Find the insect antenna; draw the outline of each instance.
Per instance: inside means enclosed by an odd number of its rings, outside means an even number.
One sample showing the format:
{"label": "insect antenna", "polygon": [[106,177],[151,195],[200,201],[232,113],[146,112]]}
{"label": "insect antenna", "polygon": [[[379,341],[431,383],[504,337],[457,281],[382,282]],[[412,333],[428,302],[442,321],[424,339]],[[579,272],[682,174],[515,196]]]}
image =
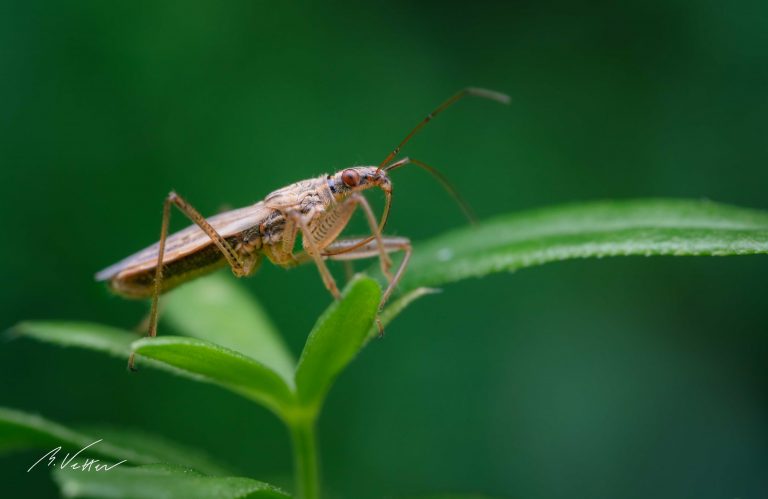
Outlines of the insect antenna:
{"label": "insect antenna", "polygon": [[385,159],[378,167],[381,169],[390,163],[399,153],[402,147],[430,121],[443,111],[464,97],[469,95],[494,100],[508,105],[510,97],[502,93],[487,89],[472,87],[467,87],[458,92],[445,101],[423,119],[398,145]]}
{"label": "insect antenna", "polygon": [[[428,115],[413,129],[407,135],[377,168],[377,172],[383,170],[388,172],[409,164],[413,164],[427,171],[436,178],[443,187],[455,200],[470,223],[475,224],[476,218],[470,207],[447,178],[436,169],[420,161],[406,158],[391,163],[406,143],[422,129],[425,125],[439,114],[465,96],[474,96],[497,101],[507,105],[510,101],[510,97],[505,94],[492,90],[474,87],[468,87],[461,90],[446,100]],[[386,192],[385,206],[380,221],[378,229],[379,235],[383,232],[389,216],[391,204],[391,193]],[[337,255],[349,252],[371,242],[376,236],[368,236],[352,246],[339,250],[326,252],[325,255]]]}
{"label": "insect antenna", "polygon": [[[394,170],[410,164],[417,166],[425,170],[435,177],[443,187],[454,199],[460,207],[463,213],[471,224],[476,224],[477,220],[468,203],[464,200],[450,181],[440,172],[435,168],[423,162],[406,157],[382,169],[388,173]],[[353,245],[339,250],[325,252],[325,256],[334,256],[350,252],[369,243],[375,239],[375,235],[371,235],[358,241]],[[389,216],[391,204],[391,193],[387,191],[385,194],[385,205],[378,228],[378,234],[382,233],[387,222]]]}
{"label": "insect antenna", "polygon": [[433,176],[451,196],[457,203],[468,220],[472,224],[476,224],[477,220],[472,209],[459,193],[453,184],[437,169],[421,161],[406,157],[384,168],[387,173],[407,165],[412,164],[425,170]]}

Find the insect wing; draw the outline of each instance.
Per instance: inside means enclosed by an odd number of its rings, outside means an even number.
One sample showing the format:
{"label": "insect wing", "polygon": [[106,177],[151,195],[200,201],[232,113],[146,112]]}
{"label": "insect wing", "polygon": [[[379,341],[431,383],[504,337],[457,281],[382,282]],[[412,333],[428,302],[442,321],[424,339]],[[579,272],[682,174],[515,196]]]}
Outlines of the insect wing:
{"label": "insect wing", "polygon": [[[270,211],[264,206],[263,201],[250,206],[221,213],[206,219],[217,232],[224,238],[230,237],[252,227],[259,225]],[[212,243],[210,238],[198,225],[193,224],[169,236],[166,241],[164,259],[166,263],[189,254]],[[95,277],[97,281],[109,280],[123,272],[140,272],[156,266],[158,257],[159,243],[156,243],[98,272]]]}

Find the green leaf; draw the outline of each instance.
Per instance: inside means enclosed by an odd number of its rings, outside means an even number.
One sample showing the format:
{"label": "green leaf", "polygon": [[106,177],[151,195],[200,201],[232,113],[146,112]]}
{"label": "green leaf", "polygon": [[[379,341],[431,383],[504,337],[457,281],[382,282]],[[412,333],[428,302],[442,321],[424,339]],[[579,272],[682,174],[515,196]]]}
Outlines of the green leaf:
{"label": "green leaf", "polygon": [[120,448],[129,448],[153,459],[141,462],[131,462],[131,464],[147,464],[160,463],[181,465],[208,474],[225,476],[233,473],[228,466],[224,466],[200,450],[173,442],[162,436],[138,430],[105,426],[88,425],[87,427],[77,427],[82,432],[102,438],[106,441]]}
{"label": "green leaf", "polygon": [[[440,293],[442,290],[431,288],[421,287],[410,291],[401,296],[394,301],[389,303],[386,307],[380,314],[381,327],[385,328],[406,308],[412,303],[418,299],[426,295]],[[378,327],[374,324],[371,328],[364,344],[381,334]]]}
{"label": "green leaf", "polygon": [[455,230],[416,246],[412,260],[401,285],[402,290],[422,286],[434,286],[471,277],[479,277],[493,272],[508,271],[555,261],[578,258],[636,255],[709,255],[718,256],[768,253],[768,213],[703,201],[673,200],[637,200],[633,201],[596,202],[563,206],[501,216],[478,225]]}
{"label": "green leaf", "polygon": [[134,333],[104,325],[82,322],[60,322],[28,321],[17,324],[10,331],[10,336],[22,336],[67,347],[73,346],[103,352],[118,357],[127,358],[130,352],[130,344],[139,337]]}
{"label": "green leaf", "polygon": [[194,338],[160,336],[155,338],[144,338],[133,343],[134,351],[143,357],[151,359],[160,365],[195,379],[219,385],[258,402],[272,410],[279,416],[284,416],[286,409],[294,404],[293,393],[281,376],[268,367],[246,356],[215,344]]}
{"label": "green leaf", "polygon": [[295,362],[277,330],[260,304],[238,284],[233,276],[219,273],[187,283],[162,298],[161,320],[170,325],[180,333],[209,341],[249,356],[283,376],[287,383],[292,384]]}
{"label": "green leaf", "polygon": [[248,478],[234,477],[215,477],[207,476],[185,468],[159,465],[131,467],[119,466],[108,471],[85,471],[66,469],[56,469],[53,475],[64,497],[82,497],[150,499],[162,498],[209,499],[240,499],[244,498],[263,499],[282,499],[290,497],[276,487]]}
{"label": "green leaf", "polygon": [[23,322],[12,328],[11,335],[24,336],[64,346],[74,346],[102,352],[127,359],[132,348],[146,358],[140,360],[140,365],[153,367],[195,380],[218,384],[261,403],[282,416],[285,408],[293,403],[294,397],[292,391],[282,376],[260,363],[233,351],[205,341],[192,338],[163,336],[137,340],[136,334],[102,325],[86,323],[50,322]]}
{"label": "green leaf", "polygon": [[381,295],[380,286],[372,279],[358,274],[347,286],[340,301],[334,302],[317,321],[307,340],[296,370],[296,386],[300,401],[307,407],[318,410],[326,393],[337,375],[352,360],[364,343],[376,315]]}
{"label": "green leaf", "polygon": [[[100,439],[104,440],[88,448],[88,453],[117,461],[125,459],[132,464],[148,464],[162,462],[179,464],[210,473],[224,473],[226,470],[198,452],[177,445],[166,440],[156,441],[156,437],[142,433],[143,442],[134,440],[136,433],[127,431],[115,432],[102,431],[94,432],[84,432],[74,430],[40,416],[8,408],[0,408],[0,454],[25,449],[41,449],[47,451],[61,445],[63,453],[69,452],[74,453]],[[29,466],[35,464],[30,461]]]}

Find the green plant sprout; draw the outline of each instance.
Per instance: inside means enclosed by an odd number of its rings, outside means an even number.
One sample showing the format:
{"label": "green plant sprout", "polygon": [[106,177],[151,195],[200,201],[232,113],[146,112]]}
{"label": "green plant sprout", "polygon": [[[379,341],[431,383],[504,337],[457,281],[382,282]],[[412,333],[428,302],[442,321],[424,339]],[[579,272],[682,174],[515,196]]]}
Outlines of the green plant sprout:
{"label": "green plant sprout", "polygon": [[[134,333],[99,324],[63,322],[22,322],[12,329],[11,334],[60,345],[90,349],[125,359],[134,351],[141,365],[169,371],[194,381],[216,384],[269,409],[287,426],[293,444],[295,497],[313,499],[321,496],[315,424],[333,382],[369,340],[378,334],[374,322],[382,291],[376,279],[359,274],[347,284],[341,300],[332,303],[316,322],[297,362],[260,305],[231,279],[216,275],[180,287],[165,298],[164,322],[185,335],[136,340]],[[433,287],[472,277],[575,258],[634,255],[719,256],[768,253],[768,213],[703,201],[669,200],[642,200],[577,204],[501,216],[474,226],[457,229],[416,246],[411,264],[400,286],[400,295],[380,316],[386,326],[412,301],[431,292]],[[275,487],[247,478],[233,477],[202,454],[156,438],[118,431],[106,435],[94,452],[106,460],[128,459],[130,464],[105,474],[55,470],[53,475],[63,494],[70,497],[156,497],[161,492],[177,497],[276,498],[289,496]],[[57,445],[79,447],[96,439],[37,416],[10,409],[0,409],[0,452]]]}

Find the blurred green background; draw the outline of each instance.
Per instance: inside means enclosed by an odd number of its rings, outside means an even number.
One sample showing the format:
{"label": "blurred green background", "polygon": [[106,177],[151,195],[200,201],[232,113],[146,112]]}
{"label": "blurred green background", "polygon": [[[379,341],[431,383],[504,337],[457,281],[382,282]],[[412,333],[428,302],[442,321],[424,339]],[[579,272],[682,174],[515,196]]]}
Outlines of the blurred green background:
{"label": "blurred green background", "polygon": [[[255,202],[277,187],[350,165],[378,163],[412,126],[444,98],[468,84],[509,92],[510,107],[481,100],[465,100],[435,121],[407,147],[406,154],[442,168],[482,218],[538,206],[600,198],[665,197],[705,198],[768,210],[768,4],[759,1],[521,2],[65,2],[8,1],[0,3],[0,211],[4,233],[0,254],[0,327],[25,319],[88,320],[132,328],[146,312],[146,304],[113,297],[91,275],[157,239],[163,195],[174,188],[206,214]],[[552,498],[675,497],[766,497],[768,490],[768,344],[765,288],[768,259],[755,256],[734,258],[634,258],[563,263],[451,285],[409,309],[351,365],[332,390],[319,427],[324,484],[329,497],[378,498],[446,491],[474,491],[506,497]],[[129,376],[120,360],[18,340],[0,346],[0,404],[31,411],[68,424],[111,424],[143,429],[203,448],[250,477],[290,484],[289,435],[273,415],[226,392],[149,370]],[[244,285],[265,304],[295,353],[330,298],[312,266],[289,271],[267,265]],[[404,169],[396,173],[394,207],[388,231],[418,241],[464,223],[457,207],[423,171]],[[57,494],[45,470],[25,473],[38,451],[0,458],[0,483],[16,498]],[[188,225],[177,213],[173,228]]]}

